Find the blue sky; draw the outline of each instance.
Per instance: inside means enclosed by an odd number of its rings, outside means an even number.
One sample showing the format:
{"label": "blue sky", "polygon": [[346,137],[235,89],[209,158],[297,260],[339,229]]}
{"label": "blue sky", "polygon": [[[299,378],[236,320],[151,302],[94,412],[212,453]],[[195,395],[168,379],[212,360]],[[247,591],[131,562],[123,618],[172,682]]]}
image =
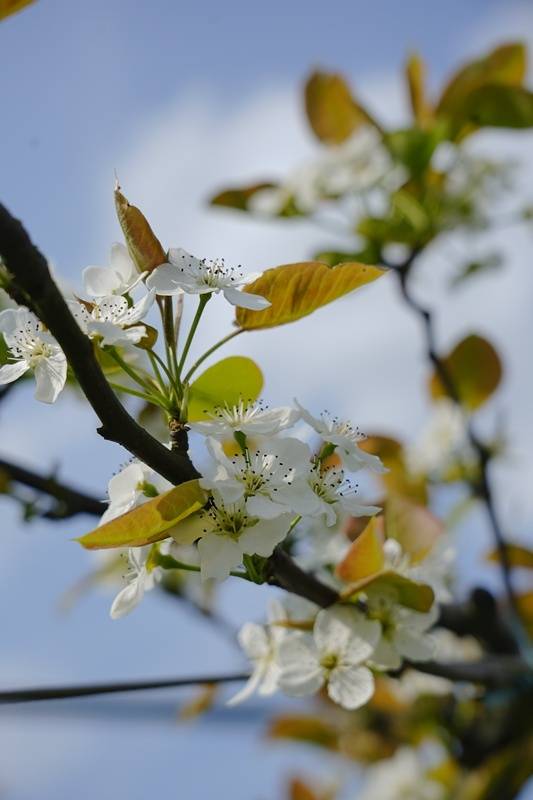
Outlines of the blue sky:
{"label": "blue sky", "polygon": [[[528,4],[483,1],[416,2],[244,3],[104,2],[80,3],[42,0],[0,25],[2,136],[0,155],[1,200],[25,221],[33,237],[64,277],[79,285],[79,270],[90,263],[105,263],[110,243],[119,236],[112,203],[113,169],[117,169],[128,196],[144,208],[166,245],[181,245],[198,254],[227,256],[254,269],[303,258],[325,239],[307,226],[264,225],[206,208],[205,197],[224,182],[280,172],[313,152],[314,144],[302,118],[300,87],[309,68],[318,65],[347,72],[358,92],[387,119],[402,121],[404,92],[396,75],[409,49],[419,49],[428,59],[432,86],[463,57],[474,54],[505,36],[520,36],[533,28]],[[265,744],[260,737],[271,707],[257,704],[226,728],[218,717],[186,728],[174,724],[174,694],[169,701],[126,700],[115,720],[105,702],[31,712],[1,711],[0,795],[8,800],[62,800],[84,791],[86,796],[145,798],[175,784],[180,797],[280,798],[283,776],[301,767],[321,774],[309,751]],[[59,595],[89,568],[89,557],[68,540],[83,532],[89,521],[21,526],[15,508],[2,502],[0,567],[1,685],[153,676],[241,668],[241,658],[229,645],[169,601],[152,597],[133,615],[118,623],[108,619],[109,594],[96,592],[66,616],[56,610]],[[385,284],[368,292],[371,314],[364,305],[339,305],[331,318],[326,311],[290,331],[259,336],[230,351],[253,355],[265,369],[268,400],[286,403],[289,378],[315,410],[332,405],[326,390],[347,363],[356,364],[353,382],[339,399],[339,413],[354,414],[363,427],[413,434],[428,407],[419,389],[425,379],[416,324],[398,305],[392,288]],[[514,316],[525,319],[531,294],[530,237],[519,234],[500,240],[512,257],[507,277],[487,278],[454,300],[438,330],[445,343],[474,327],[495,336],[509,363],[506,388],[484,422],[490,428],[496,414],[514,412],[515,461],[501,469],[501,500],[517,531],[525,530],[533,516],[532,499],[522,495],[533,474],[530,414],[531,378],[522,368],[525,341],[531,340],[533,322],[513,326]],[[99,493],[125,457],[124,451],[94,435],[95,420],[79,399],[65,396],[52,409],[36,405],[25,387],[0,412],[0,452],[40,467],[61,466],[61,474]],[[261,616],[267,593],[229,584],[222,594],[223,609],[234,621]],[[499,146],[525,158],[529,177],[533,168],[532,139],[520,134],[514,139],[487,137],[486,148]],[[433,301],[445,281],[447,264],[422,269],[417,290]],[[230,319],[219,303],[197,346],[204,348]],[[470,531],[478,545],[467,558],[466,574],[485,545],[481,521],[474,519]],[[329,763],[324,778],[337,774],[338,765]]]}

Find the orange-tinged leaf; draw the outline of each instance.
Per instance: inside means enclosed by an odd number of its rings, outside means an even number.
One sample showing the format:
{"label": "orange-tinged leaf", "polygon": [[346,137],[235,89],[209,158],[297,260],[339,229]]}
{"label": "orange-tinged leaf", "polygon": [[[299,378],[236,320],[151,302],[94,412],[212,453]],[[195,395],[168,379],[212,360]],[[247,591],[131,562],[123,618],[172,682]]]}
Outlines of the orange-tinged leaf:
{"label": "orange-tinged leaf", "polygon": [[385,509],[385,522],[387,536],[396,539],[402,547],[403,551],[409,554],[411,562],[417,562],[423,560],[434,546],[438,539],[444,531],[444,525],[428,508],[400,495],[388,494]]}
{"label": "orange-tinged leaf", "polygon": [[140,506],[105,524],[77,539],[86,549],[101,549],[121,547],[136,547],[156,542],[171,535],[171,528],[203,507],[207,499],[207,494],[200,488],[198,480],[192,480],[175,487]]}
{"label": "orange-tinged leaf", "polygon": [[[508,543],[505,546],[508,562],[513,567],[521,567],[533,569],[533,551],[521,545]],[[489,561],[497,562],[501,559],[498,550],[494,550],[489,553],[487,557]]]}
{"label": "orange-tinged leaf", "polygon": [[291,780],[289,788],[289,800],[320,800],[319,796],[305,783],[300,778],[295,778]]}
{"label": "orange-tinged leaf", "polygon": [[256,193],[265,189],[275,188],[277,183],[264,181],[249,186],[241,187],[232,187],[222,191],[213,196],[210,200],[211,205],[221,206],[241,210],[247,210],[249,201]]}
{"label": "orange-tinged leaf", "polygon": [[341,595],[345,600],[363,591],[382,592],[394,598],[396,603],[420,612],[428,612],[434,603],[434,593],[429,585],[414,581],[398,573],[387,570],[376,575],[370,576],[350,585]]}
{"label": "orange-tinged leaf", "polygon": [[408,469],[403,445],[398,441],[390,437],[373,434],[361,443],[361,448],[380,457],[388,471],[380,475],[380,479],[384,484],[388,492],[392,492],[412,499],[416,502],[423,504],[427,502],[427,488],[424,476],[413,475]]}
{"label": "orange-tinged leaf", "polygon": [[338,733],[334,727],[320,718],[302,715],[288,715],[275,718],[269,727],[268,736],[275,739],[288,739],[302,741],[332,750],[337,749],[338,741]]}
{"label": "orange-tinged leaf", "polygon": [[[498,387],[502,376],[502,365],[498,353],[489,341],[475,334],[471,334],[459,342],[447,357],[443,359],[444,366],[458,392],[461,402],[468,410],[473,411],[481,407]],[[439,376],[434,372],[430,379],[430,391],[432,398],[437,399],[448,394]]]}
{"label": "orange-tinged leaf", "polygon": [[0,20],[1,20],[21,10],[25,7],[36,1],[34,0],[0,0]]}
{"label": "orange-tinged leaf", "polygon": [[246,330],[267,328],[294,322],[344,295],[373,281],[385,274],[386,270],[373,266],[352,262],[345,263],[332,268],[320,262],[303,262],[280,266],[266,271],[255,281],[245,287],[246,291],[266,297],[271,303],[270,307],[260,312],[238,307],[236,314],[237,325]]}
{"label": "orange-tinged leaf", "polygon": [[380,572],[384,568],[383,535],[383,519],[373,517],[365,529],[351,545],[344,559],[337,565],[336,574],[343,580],[347,582],[355,582]]}
{"label": "orange-tinged leaf", "polygon": [[193,698],[183,705],[179,711],[178,718],[183,721],[188,721],[194,719],[210,710],[214,706],[219,689],[218,684],[208,683],[201,686],[199,691],[194,694]]}
{"label": "orange-tinged leaf", "polygon": [[124,234],[129,253],[140,272],[151,271],[167,261],[166,253],[143,214],[136,206],[132,206],[117,186],[114,192],[115,204],[118,218]]}
{"label": "orange-tinged leaf", "polygon": [[310,126],[319,140],[327,144],[340,144],[350,137],[359,126],[364,123],[371,124],[378,128],[378,124],[353,96],[347,84],[340,74],[317,71],[310,76],[305,85],[305,106]]}

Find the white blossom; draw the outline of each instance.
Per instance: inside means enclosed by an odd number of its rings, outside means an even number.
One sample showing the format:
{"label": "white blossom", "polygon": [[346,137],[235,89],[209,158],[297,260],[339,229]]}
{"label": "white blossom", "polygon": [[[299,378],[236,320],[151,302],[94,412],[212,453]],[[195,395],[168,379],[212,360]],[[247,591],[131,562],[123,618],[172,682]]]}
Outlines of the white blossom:
{"label": "white blossom", "polygon": [[408,466],[412,472],[424,474],[441,474],[458,460],[463,458],[470,450],[467,436],[463,411],[450,398],[442,398],[433,406],[431,416],[416,442],[408,448],[407,453]]}
{"label": "white blossom", "polygon": [[362,789],[357,795],[357,800],[442,800],[449,795],[444,785],[432,780],[427,774],[429,764],[424,763],[423,753],[413,749],[404,747],[398,750],[391,758],[382,760],[377,764],[367,769],[366,773],[367,777]]}
{"label": "white blossom", "polygon": [[414,661],[426,661],[432,659],[435,653],[435,639],[428,632],[435,624],[438,618],[438,608],[435,603],[428,613],[418,612],[398,604],[394,595],[389,595],[381,589],[375,592],[369,590],[367,599],[369,616],[381,623],[382,632],[372,657],[373,664],[382,669],[398,669],[401,665],[404,658]]}
{"label": "white blossom", "polygon": [[374,515],[381,510],[378,506],[360,504],[356,498],[357,487],[347,480],[343,469],[336,468],[328,469],[323,469],[320,463],[315,463],[310,470],[307,477],[307,482],[314,495],[313,501],[308,504],[302,513],[308,516],[323,516],[327,526],[333,526],[338,520],[339,515],[346,514],[357,517]]}
{"label": "white blossom", "polygon": [[179,523],[177,530],[180,541],[199,539],[198,546],[202,579],[224,580],[236,568],[242,564],[244,555],[257,555],[267,557],[271,555],[276,545],[284,539],[287,534],[292,518],[292,514],[283,514],[273,519],[261,519],[249,513],[243,500],[233,503],[225,503],[219,492],[213,491],[211,504],[205,509]]}
{"label": "white blossom", "polygon": [[226,456],[222,445],[217,439],[209,438],[207,444],[212,459],[204,468],[200,485],[207,490],[217,490],[226,503],[245,502],[248,513],[263,519],[270,519],[290,511],[301,514],[315,498],[303,476],[308,472],[311,453],[307,445],[294,438],[274,439],[264,437],[257,437],[254,441],[253,449],[231,457]]}
{"label": "white blossom", "polygon": [[145,547],[129,548],[127,555],[128,567],[128,572],[126,576],[126,585],[116,596],[111,607],[110,614],[111,618],[117,619],[131,612],[143,599],[145,592],[153,588],[161,573],[160,567],[148,571],[146,560],[152,546],[143,546]]}
{"label": "white blossom", "polygon": [[184,292],[191,294],[205,294],[222,292],[226,300],[234,305],[255,310],[263,310],[271,305],[269,301],[258,295],[244,292],[240,287],[258,278],[257,274],[245,276],[240,270],[232,267],[226,267],[223,260],[198,259],[180,248],[169,250],[169,261],[152,271],[146,282],[149,288],[155,290],[158,295],[175,295]]}
{"label": "white blossom", "polygon": [[344,607],[337,607],[332,609],[322,610],[317,614],[312,635],[301,632],[291,633],[282,640],[279,647],[279,685],[288,695],[299,696],[316,693],[325,685],[331,700],[346,708],[353,709],[363,706],[371,697],[374,690],[373,673],[363,664],[369,659],[380,636],[380,626],[378,622],[368,620],[355,609]]}
{"label": "white blossom", "polygon": [[252,437],[260,435],[271,436],[294,425],[300,416],[298,411],[290,407],[268,408],[259,403],[247,402],[241,399],[238,404],[231,406],[219,406],[212,415],[212,419],[200,422],[190,423],[192,429],[204,435],[219,438],[225,438],[233,436],[236,431]]}
{"label": "white blossom", "polygon": [[116,518],[156,496],[172,488],[172,484],[149,467],[140,462],[135,462],[128,465],[110,480],[108,486],[109,504],[101,519],[100,524],[104,524]]}
{"label": "white blossom", "polygon": [[155,292],[151,291],[138,302],[130,307],[126,298],[119,296],[106,296],[96,299],[95,303],[81,302],[69,302],[71,311],[83,332],[91,338],[98,340],[101,345],[138,344],[146,334],[146,329],[144,325],[139,324],[151,307],[155,298]]}
{"label": "white blossom", "polygon": [[0,332],[3,336],[8,350],[8,363],[0,367],[0,385],[15,381],[29,370],[33,371],[36,383],[35,398],[45,403],[53,403],[64,386],[67,374],[67,363],[64,353],[56,341],[46,330],[38,318],[26,308],[10,308],[0,312]]}
{"label": "white blossom", "polygon": [[351,471],[356,471],[366,467],[375,472],[382,473],[387,471],[378,456],[366,452],[357,445],[366,438],[360,431],[358,427],[354,427],[351,423],[332,416],[327,412],[323,412],[319,419],[313,416],[295,400],[295,404],[300,412],[302,419],[316,431],[326,443],[335,445],[345,467]]}
{"label": "white blossom", "polygon": [[113,295],[123,295],[129,293],[142,279],[147,273],[140,274],[130,256],[126,246],[120,243],[113,243],[111,250],[109,267],[89,266],[83,270],[83,279],[85,294],[95,298],[101,298]]}

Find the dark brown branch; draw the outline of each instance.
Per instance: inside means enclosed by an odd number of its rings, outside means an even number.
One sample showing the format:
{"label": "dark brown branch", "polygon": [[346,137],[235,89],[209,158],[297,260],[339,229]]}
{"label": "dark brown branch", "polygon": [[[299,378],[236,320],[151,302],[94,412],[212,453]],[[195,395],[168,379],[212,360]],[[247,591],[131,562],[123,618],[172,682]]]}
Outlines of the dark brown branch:
{"label": "dark brown branch", "polygon": [[130,681],[98,684],[78,685],[63,687],[40,687],[12,690],[0,692],[0,705],[38,701],[64,699],[98,695],[168,688],[175,688],[206,684],[221,684],[246,681],[249,676],[246,672],[232,675],[218,676],[203,676],[191,678],[175,678],[146,681]]}
{"label": "dark brown branch", "polygon": [[81,513],[97,516],[101,516],[105,508],[105,504],[97,498],[73,488],[58,481],[53,477],[47,477],[0,458],[0,473],[6,476],[9,482],[21,484],[48,496],[55,501],[41,516],[50,519],[65,519]]}
{"label": "dark brown branch", "polygon": [[453,682],[462,681],[482,684],[489,687],[507,687],[511,686],[521,679],[533,680],[533,674],[530,667],[521,658],[513,656],[492,656],[478,661],[441,663],[433,662],[414,662],[406,665],[411,668],[424,673],[448,679]]}
{"label": "dark brown branch", "polygon": [[95,357],[91,342],[81,331],[50,274],[46,260],[30,240],[21,223],[12,217],[5,207],[0,204],[0,254],[8,270],[13,276],[16,288],[27,297],[27,301],[60,344],[86,397],[103,425],[98,431],[104,438],[117,442],[170,481],[175,484],[194,478],[198,475],[189,458],[184,454],[172,453],[137,424],[122,405],[109,385]]}
{"label": "dark brown branch", "polygon": [[322,607],[331,606],[339,600],[338,594],[328,586],[320,581],[311,574],[303,571],[279,545],[268,560],[267,581],[270,585],[278,586],[313,602]]}
{"label": "dark brown branch", "polygon": [[[504,587],[509,604],[517,620],[520,619],[518,607],[511,579],[511,568],[503,532],[496,511],[489,475],[490,452],[477,435],[470,420],[466,420],[466,431],[471,446],[477,457],[478,465],[478,476],[468,482],[473,493],[484,504],[489,520],[501,564]],[[422,322],[425,336],[427,358],[433,365],[449,397],[463,410],[460,393],[445,363],[437,351],[432,313],[415,299],[410,290],[409,278],[413,264],[419,252],[414,249],[405,262],[394,270],[398,278],[402,296],[406,303]]]}

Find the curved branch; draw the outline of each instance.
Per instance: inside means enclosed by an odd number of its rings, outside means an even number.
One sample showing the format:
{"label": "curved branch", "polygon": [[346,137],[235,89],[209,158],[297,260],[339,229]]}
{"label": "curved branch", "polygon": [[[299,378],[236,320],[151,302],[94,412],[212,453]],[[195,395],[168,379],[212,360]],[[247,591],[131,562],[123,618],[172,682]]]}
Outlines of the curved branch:
{"label": "curved branch", "polygon": [[18,483],[33,489],[40,493],[45,494],[58,502],[40,516],[49,519],[65,519],[81,513],[97,516],[101,516],[105,508],[105,503],[97,498],[61,483],[53,477],[48,477],[0,458],[0,473],[6,476],[9,482]]}
{"label": "curved branch", "polygon": [[406,666],[423,673],[445,678],[453,681],[477,683],[492,687],[509,687],[521,679],[532,680],[533,676],[531,669],[525,661],[518,657],[512,656],[493,656],[478,661],[441,663],[435,662],[410,662]]}
{"label": "curved branch", "polygon": [[68,308],[63,297],[52,278],[45,258],[33,244],[21,223],[10,215],[7,209],[0,204],[0,253],[7,269],[13,275],[16,288],[27,296],[27,302],[60,344],[86,397],[102,424],[98,431],[105,439],[117,442],[170,481],[175,484],[197,477],[197,473],[189,458],[183,454],[171,452],[149,434],[133,419],[122,405],[109,385],[95,357],[91,341],[83,334]]}

